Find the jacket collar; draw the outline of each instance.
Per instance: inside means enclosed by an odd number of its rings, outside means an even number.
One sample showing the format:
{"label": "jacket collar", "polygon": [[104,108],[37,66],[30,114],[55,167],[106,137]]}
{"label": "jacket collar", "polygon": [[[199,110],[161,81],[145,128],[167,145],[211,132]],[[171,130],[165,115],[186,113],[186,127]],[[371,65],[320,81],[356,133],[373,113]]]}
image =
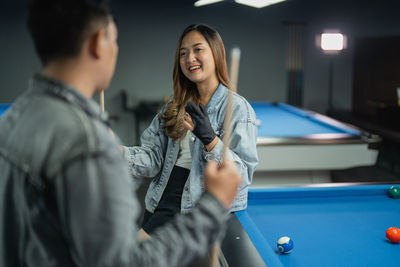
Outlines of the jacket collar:
{"label": "jacket collar", "polygon": [[98,103],[92,99],[87,98],[74,88],[58,80],[46,76],[38,73],[34,75],[30,82],[29,86],[29,90],[34,93],[43,93],[60,99],[73,105],[78,107],[83,110],[92,117],[98,118],[109,126],[108,118],[108,114],[106,112],[102,113],[100,107]]}
{"label": "jacket collar", "polygon": [[228,92],[228,88],[226,87],[221,83],[220,83],[213,95],[209,103],[208,104],[207,109],[208,113],[212,113],[217,111],[216,110],[218,109],[218,104],[224,97],[227,93]]}

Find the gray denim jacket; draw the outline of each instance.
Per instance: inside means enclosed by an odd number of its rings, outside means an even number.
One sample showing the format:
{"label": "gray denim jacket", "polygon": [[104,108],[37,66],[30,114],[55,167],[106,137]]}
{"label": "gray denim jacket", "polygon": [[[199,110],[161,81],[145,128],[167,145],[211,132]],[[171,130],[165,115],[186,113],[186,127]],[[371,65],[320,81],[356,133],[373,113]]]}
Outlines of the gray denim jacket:
{"label": "gray denim jacket", "polygon": [[[141,146],[124,147],[124,157],[129,163],[132,175],[136,178],[153,178],[146,195],[145,203],[147,211],[154,212],[160,200],[178,156],[179,148],[179,140],[174,140],[165,135],[163,129],[163,122],[158,113],[153,120],[149,127],[144,131],[141,137]],[[227,157],[235,162],[243,181],[240,186],[238,194],[229,211],[244,210],[247,206],[248,187],[252,181],[252,177],[258,162],[256,146],[257,130],[255,113],[250,104],[240,95],[233,93],[232,102],[232,108],[233,112],[231,124],[232,130],[230,149],[228,150]],[[181,206],[182,214],[190,211],[204,191],[204,169],[207,161],[211,160],[222,161],[224,130],[224,121],[227,103],[228,89],[224,85],[220,84],[211,99],[207,107],[208,114],[212,127],[219,138],[218,142],[212,151],[207,152],[202,143],[192,132],[187,132],[190,136],[190,148],[192,159],[192,165],[189,176],[183,191]]]}
{"label": "gray denim jacket", "polygon": [[177,218],[176,223],[163,227],[162,234],[156,231],[150,240],[138,243],[136,220],[141,212],[135,193],[135,186],[129,173],[129,169],[121,154],[117,140],[109,135],[106,117],[101,114],[99,104],[85,97],[69,86],[41,75],[35,75],[28,91],[20,97],[0,119],[0,266],[8,267],[21,266],[31,267],[118,266],[185,266],[194,258],[204,254],[211,248],[213,243],[223,235],[227,218],[227,211],[211,194],[205,193],[192,213]]}

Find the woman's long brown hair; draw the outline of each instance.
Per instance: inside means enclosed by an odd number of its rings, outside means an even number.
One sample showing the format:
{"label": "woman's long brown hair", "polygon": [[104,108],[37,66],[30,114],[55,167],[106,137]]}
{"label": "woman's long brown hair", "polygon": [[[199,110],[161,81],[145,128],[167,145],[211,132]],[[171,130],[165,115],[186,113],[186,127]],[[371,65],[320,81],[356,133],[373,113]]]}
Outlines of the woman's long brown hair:
{"label": "woman's long brown hair", "polygon": [[176,49],[173,73],[173,100],[169,103],[165,112],[162,116],[162,118],[165,122],[163,128],[166,135],[176,140],[183,136],[186,132],[186,129],[183,124],[183,120],[185,112],[185,107],[189,100],[193,101],[195,104],[199,104],[200,99],[196,84],[189,80],[183,73],[180,66],[180,50],[183,38],[191,31],[198,31],[207,41],[211,49],[215,63],[217,77],[220,83],[221,83],[227,87],[229,86],[229,81],[227,69],[225,49],[222,39],[216,30],[204,24],[192,24],[185,29],[179,38]]}

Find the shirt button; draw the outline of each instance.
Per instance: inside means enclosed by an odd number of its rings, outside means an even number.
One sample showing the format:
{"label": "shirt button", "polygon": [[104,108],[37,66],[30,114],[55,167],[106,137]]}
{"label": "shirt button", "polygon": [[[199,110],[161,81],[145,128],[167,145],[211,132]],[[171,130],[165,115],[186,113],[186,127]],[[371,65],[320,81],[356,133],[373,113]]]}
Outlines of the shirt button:
{"label": "shirt button", "polygon": [[189,190],[188,187],[185,187],[184,190],[187,191]]}
{"label": "shirt button", "polygon": [[194,137],[191,138],[192,142],[194,142],[196,138]]}

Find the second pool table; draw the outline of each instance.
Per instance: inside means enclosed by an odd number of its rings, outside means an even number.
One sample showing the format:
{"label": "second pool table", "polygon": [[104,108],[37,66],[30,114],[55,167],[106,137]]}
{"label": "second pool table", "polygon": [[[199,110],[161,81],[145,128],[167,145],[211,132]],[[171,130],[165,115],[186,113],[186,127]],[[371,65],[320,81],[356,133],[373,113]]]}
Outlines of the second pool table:
{"label": "second pool table", "polygon": [[297,108],[288,104],[272,102],[250,102],[256,114],[258,125],[258,132],[257,149],[259,157],[259,164],[256,171],[321,170],[328,170],[349,168],[351,167],[372,165],[376,162],[378,151],[375,149],[370,149],[370,145],[379,141],[378,137],[364,132],[360,129],[314,112]]}

